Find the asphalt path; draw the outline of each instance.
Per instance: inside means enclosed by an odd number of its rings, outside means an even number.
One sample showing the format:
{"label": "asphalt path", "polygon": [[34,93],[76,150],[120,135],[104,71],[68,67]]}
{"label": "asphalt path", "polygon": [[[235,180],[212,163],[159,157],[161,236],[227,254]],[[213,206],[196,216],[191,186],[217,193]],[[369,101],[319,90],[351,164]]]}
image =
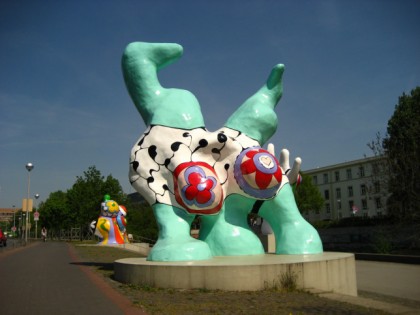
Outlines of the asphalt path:
{"label": "asphalt path", "polygon": [[111,286],[105,282],[101,276],[97,275],[89,267],[78,261],[71,246],[63,242],[36,242],[20,247],[13,248],[13,243],[9,242],[7,249],[0,250],[0,315],[19,314],[79,314],[102,314],[113,315],[141,313],[139,309],[135,310],[131,308],[131,303],[121,295],[112,290]]}
{"label": "asphalt path", "polygon": [[391,263],[385,262],[361,261],[356,261],[356,273],[358,290],[361,290],[395,297],[420,301],[420,265]]}

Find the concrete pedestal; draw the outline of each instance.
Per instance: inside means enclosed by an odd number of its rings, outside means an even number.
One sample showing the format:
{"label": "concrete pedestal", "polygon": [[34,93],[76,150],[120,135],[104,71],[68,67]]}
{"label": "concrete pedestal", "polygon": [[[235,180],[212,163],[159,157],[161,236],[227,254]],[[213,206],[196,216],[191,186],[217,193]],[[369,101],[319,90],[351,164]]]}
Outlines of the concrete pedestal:
{"label": "concrete pedestal", "polygon": [[120,282],[164,288],[195,289],[199,288],[213,290],[240,291],[252,291],[261,290],[275,286],[280,286],[281,276],[290,273],[296,275],[296,282],[299,289],[334,292],[353,296],[357,296],[355,261],[353,254],[332,252],[325,252],[320,254],[302,255],[277,255],[271,254],[248,256],[233,256],[215,257],[211,260],[176,262],[158,262],[148,261],[144,258],[128,258],[115,261],[114,266],[116,280]]}

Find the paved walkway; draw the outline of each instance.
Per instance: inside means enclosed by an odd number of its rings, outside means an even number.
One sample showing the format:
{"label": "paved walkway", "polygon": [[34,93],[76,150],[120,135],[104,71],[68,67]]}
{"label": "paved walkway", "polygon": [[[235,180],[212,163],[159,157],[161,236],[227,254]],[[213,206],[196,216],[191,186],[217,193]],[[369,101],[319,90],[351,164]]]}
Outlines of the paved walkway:
{"label": "paved walkway", "polygon": [[356,266],[357,286],[359,293],[358,297],[349,296],[326,292],[313,292],[322,297],[384,311],[391,314],[408,315],[420,315],[420,265],[413,265],[392,263],[368,261],[356,261]]}
{"label": "paved walkway", "polygon": [[64,315],[71,314],[105,314],[109,315],[126,314],[141,314],[141,310],[132,308],[130,301],[120,294],[112,290],[102,277],[91,271],[89,267],[78,264],[72,248],[64,242],[49,242],[45,243],[35,242],[24,247],[6,250],[0,253],[0,282],[1,286],[0,301],[0,314],[4,315],[21,314],[60,314]]}
{"label": "paved walkway", "polygon": [[402,264],[382,262],[362,261],[356,261],[357,286],[359,291],[360,290],[377,293],[390,296],[420,301],[420,265]]}

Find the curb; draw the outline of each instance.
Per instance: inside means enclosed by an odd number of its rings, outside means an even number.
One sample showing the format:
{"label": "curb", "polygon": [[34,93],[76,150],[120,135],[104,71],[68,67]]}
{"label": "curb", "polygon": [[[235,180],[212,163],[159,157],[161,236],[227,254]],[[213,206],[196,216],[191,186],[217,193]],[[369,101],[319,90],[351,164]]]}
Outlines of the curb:
{"label": "curb", "polygon": [[416,315],[420,315],[420,310],[397,304],[393,304],[385,302],[367,298],[361,297],[357,297],[329,292],[325,292],[313,290],[310,290],[309,292],[318,296],[321,297],[341,302],[343,302],[368,308],[379,310],[392,314]]}
{"label": "curb", "polygon": [[379,262],[392,262],[396,263],[413,264],[420,264],[420,256],[397,255],[382,254],[364,253],[363,253],[355,253],[355,259],[358,260],[376,261]]}

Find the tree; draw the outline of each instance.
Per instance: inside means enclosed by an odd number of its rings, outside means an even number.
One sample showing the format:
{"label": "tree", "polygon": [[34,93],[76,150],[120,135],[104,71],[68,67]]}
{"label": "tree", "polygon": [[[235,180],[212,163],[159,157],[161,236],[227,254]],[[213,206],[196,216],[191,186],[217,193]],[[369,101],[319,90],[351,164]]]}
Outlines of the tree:
{"label": "tree", "polygon": [[383,146],[383,142],[384,140],[379,132],[378,132],[375,139],[369,143],[367,145],[373,153],[375,158],[372,162],[371,167],[371,176],[365,177],[364,181],[367,188],[366,192],[368,199],[374,198],[379,196],[383,200],[388,200],[390,194],[388,189],[390,182],[390,178],[389,174],[391,169],[390,160],[387,155]]}
{"label": "tree", "polygon": [[399,101],[395,108],[393,115],[388,122],[387,131],[387,135],[383,141],[384,152],[388,159],[390,168],[389,179],[389,192],[392,194],[388,200],[388,212],[392,215],[404,220],[412,220],[419,221],[420,217],[420,180],[419,176],[420,158],[420,87],[416,87],[409,96],[404,93],[399,97]]}
{"label": "tree", "polygon": [[129,234],[134,234],[135,238],[140,236],[141,238],[145,238],[146,242],[156,241],[158,237],[158,228],[156,220],[154,216],[152,208],[147,204],[133,204],[129,206],[129,210],[127,213],[127,230]]}
{"label": "tree", "polygon": [[303,173],[301,173],[302,181],[300,185],[296,188],[294,193],[296,202],[298,207],[301,212],[315,211],[319,211],[323,207],[324,201],[322,196],[317,187],[313,184],[310,176]]}
{"label": "tree", "polygon": [[50,231],[59,232],[63,229],[67,230],[76,227],[82,228],[83,236],[88,229],[91,222],[99,217],[101,211],[100,207],[105,195],[107,194],[120,205],[125,205],[127,209],[127,229],[129,233],[151,240],[156,240],[158,233],[157,224],[151,207],[145,204],[133,205],[123,191],[119,181],[110,175],[104,178],[101,173],[95,166],[91,166],[83,174],[83,176],[77,176],[76,181],[71,188],[67,192],[59,191],[54,192],[49,195],[48,199],[39,206],[41,225],[47,227]]}
{"label": "tree", "polygon": [[59,231],[62,229],[68,229],[71,225],[75,215],[71,212],[67,202],[67,196],[65,192],[59,190],[55,192],[51,193],[46,201],[40,204],[39,208],[40,214],[40,222],[41,226],[45,226],[49,230]]}
{"label": "tree", "polygon": [[105,194],[110,195],[112,200],[114,200],[120,204],[125,204],[127,198],[123,191],[121,186],[118,181],[110,175],[107,176],[106,180],[96,168],[95,166],[91,166],[83,174],[83,176],[78,176],[72,188],[67,191],[67,203],[74,219],[74,226],[80,227],[84,230],[88,229],[90,222],[97,219],[100,214],[100,206],[104,199]]}

